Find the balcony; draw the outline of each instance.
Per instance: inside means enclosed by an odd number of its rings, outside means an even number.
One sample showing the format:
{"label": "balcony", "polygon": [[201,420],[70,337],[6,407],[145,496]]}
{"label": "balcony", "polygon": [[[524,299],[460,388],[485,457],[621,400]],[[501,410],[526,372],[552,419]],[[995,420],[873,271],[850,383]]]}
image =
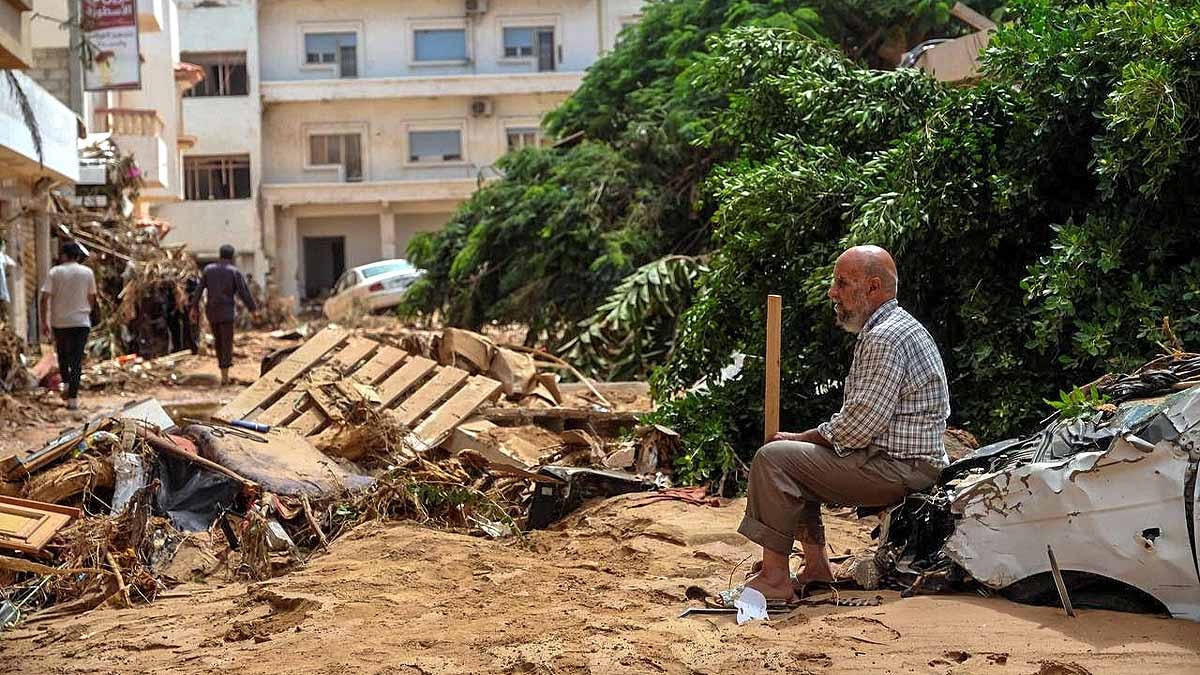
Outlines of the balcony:
{"label": "balcony", "polygon": [[469,74],[375,78],[353,78],[310,80],[265,81],[260,84],[264,104],[354,99],[386,99],[442,97],[463,97],[568,93],[575,91],[582,82],[583,72],[554,72],[533,73]]}
{"label": "balcony", "polygon": [[0,69],[22,70],[31,66],[32,57],[31,22],[33,4],[31,0],[0,0]]}
{"label": "balcony", "polygon": [[383,203],[460,202],[470,197],[478,187],[477,178],[460,178],[364,181],[360,182],[286,183],[262,184],[262,194],[267,201],[279,206],[324,205],[336,205],[369,203],[376,204]]}
{"label": "balcony", "polygon": [[110,133],[113,141],[122,153],[132,154],[142,174],[142,178],[147,188],[166,188],[170,187],[169,154],[164,135],[164,122],[156,111],[144,109],[116,108],[100,108],[95,111],[96,131]]}
{"label": "balcony", "polygon": [[79,178],[79,160],[77,148],[78,120],[73,112],[31,78],[20,72],[13,72],[14,76],[26,99],[39,128],[42,150],[40,163],[31,132],[25,122],[21,104],[8,86],[0,84],[0,172],[35,177],[49,173],[59,179],[74,183]]}

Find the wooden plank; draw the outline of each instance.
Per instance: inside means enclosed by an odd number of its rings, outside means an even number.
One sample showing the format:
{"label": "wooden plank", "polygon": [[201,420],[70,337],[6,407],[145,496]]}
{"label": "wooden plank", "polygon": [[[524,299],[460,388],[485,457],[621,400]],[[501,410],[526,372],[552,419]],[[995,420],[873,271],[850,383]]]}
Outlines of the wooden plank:
{"label": "wooden plank", "polygon": [[414,385],[437,367],[437,363],[430,359],[418,356],[414,356],[407,360],[399,369],[380,384],[379,389],[381,401],[381,407],[385,409],[389,408]]}
{"label": "wooden plank", "polygon": [[271,403],[303,374],[329,352],[343,343],[348,337],[347,331],[340,329],[326,328],[304,344],[268,373],[242,392],[232,401],[214,415],[216,419],[227,422],[234,419],[252,419],[257,408]]}
{"label": "wooden plank", "polygon": [[780,398],[781,332],[782,297],[778,295],[768,295],[767,304],[765,383],[764,418],[764,443],[770,442],[779,430]]}
{"label": "wooden plank", "polygon": [[397,410],[397,415],[400,422],[409,428],[426,413],[433,409],[437,403],[459,387],[469,376],[467,372],[453,367],[441,367],[432,378],[401,403]]}
{"label": "wooden plank", "polygon": [[274,426],[282,425],[290,418],[297,414],[297,408],[306,398],[307,392],[295,389],[287,393],[263,412],[257,416],[255,421]]}
{"label": "wooden plank", "polygon": [[368,362],[352,373],[352,377],[362,383],[374,386],[387,375],[409,355],[403,350],[391,346],[383,345]]}
{"label": "wooden plank", "polygon": [[356,365],[376,348],[380,344],[372,340],[355,336],[348,339],[346,345],[332,356],[330,360],[330,365],[338,369],[343,375],[351,372]]}
{"label": "wooden plank", "polygon": [[326,424],[327,419],[318,406],[314,405],[310,405],[310,407],[299,417],[286,425],[286,428],[291,429],[304,436],[310,435]]}
{"label": "wooden plank", "polygon": [[625,412],[604,412],[581,408],[516,408],[489,407],[479,410],[478,415],[483,418],[507,426],[527,424],[557,420],[584,421],[594,424],[634,424],[639,422],[639,416],[649,413]]}
{"label": "wooden plank", "polygon": [[460,423],[470,416],[484,403],[498,397],[502,389],[501,383],[490,378],[477,376],[471,378],[469,382],[452,396],[415,429],[415,434],[426,446],[431,448],[440,445]]}

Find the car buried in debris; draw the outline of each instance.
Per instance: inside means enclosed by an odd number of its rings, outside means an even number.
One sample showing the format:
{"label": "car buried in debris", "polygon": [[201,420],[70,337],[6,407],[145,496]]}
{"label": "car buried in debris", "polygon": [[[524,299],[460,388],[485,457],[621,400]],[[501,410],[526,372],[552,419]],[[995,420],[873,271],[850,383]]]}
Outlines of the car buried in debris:
{"label": "car buried in debris", "polygon": [[[912,592],[971,587],[1026,602],[1154,612],[1200,621],[1200,490],[1196,479],[1200,448],[1200,356],[1185,355],[1156,360],[1133,375],[1106,377],[1097,388],[1110,399],[1089,416],[1073,419],[1057,418],[1034,436],[991,444],[950,465],[932,490],[911,496],[887,516],[875,562],[886,579]],[[1065,594],[1059,591],[1055,576],[1063,583]]]}

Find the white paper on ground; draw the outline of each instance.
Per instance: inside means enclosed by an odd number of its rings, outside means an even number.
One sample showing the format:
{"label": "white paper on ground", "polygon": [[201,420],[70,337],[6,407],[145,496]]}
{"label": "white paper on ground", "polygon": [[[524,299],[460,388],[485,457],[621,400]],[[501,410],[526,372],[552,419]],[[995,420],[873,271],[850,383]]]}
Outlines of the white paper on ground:
{"label": "white paper on ground", "polygon": [[764,595],[755,589],[747,587],[742,590],[734,604],[737,611],[737,625],[744,625],[752,620],[768,620],[767,601]]}

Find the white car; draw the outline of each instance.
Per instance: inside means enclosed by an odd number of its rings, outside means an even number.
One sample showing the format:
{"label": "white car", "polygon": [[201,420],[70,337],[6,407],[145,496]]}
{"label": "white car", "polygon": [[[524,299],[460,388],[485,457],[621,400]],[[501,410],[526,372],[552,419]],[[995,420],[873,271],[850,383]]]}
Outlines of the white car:
{"label": "white car", "polygon": [[424,270],[418,269],[404,259],[390,259],[356,267],[346,271],[334,286],[333,293],[324,303],[323,312],[329,320],[338,320],[349,314],[356,305],[361,306],[363,310],[373,312],[394,307],[399,304],[408,288],[424,274]]}

